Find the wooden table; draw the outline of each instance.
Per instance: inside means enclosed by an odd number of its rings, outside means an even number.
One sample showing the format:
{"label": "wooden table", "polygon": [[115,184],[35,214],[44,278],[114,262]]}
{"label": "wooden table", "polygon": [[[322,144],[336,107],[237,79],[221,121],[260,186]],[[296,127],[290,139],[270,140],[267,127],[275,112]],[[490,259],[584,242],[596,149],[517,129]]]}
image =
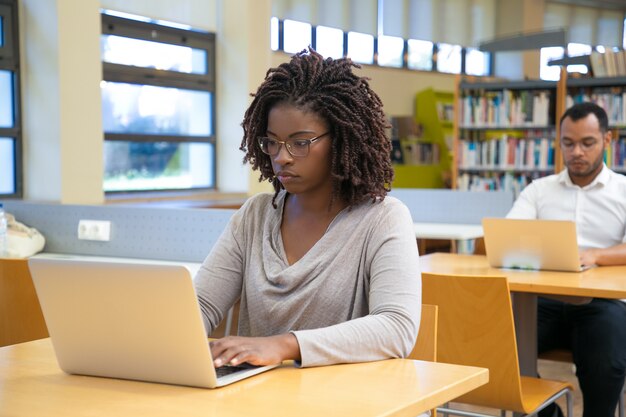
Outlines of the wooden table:
{"label": "wooden table", "polygon": [[485,256],[479,255],[463,255],[443,253],[436,253],[420,257],[420,267],[423,272],[468,275],[492,275],[507,276],[513,296],[513,305],[516,324],[520,369],[523,375],[536,376],[537,362],[537,298],[538,294],[592,298],[626,299],[626,266],[596,267],[580,272],[532,271],[499,269],[490,267]]}
{"label": "wooden table", "polygon": [[488,382],[488,369],[401,359],[355,364],[300,369],[289,366],[281,367],[222,388],[214,390],[64,374],[59,368],[49,338],[36,341],[0,348],[0,415],[21,416],[127,416],[148,415],[153,417],[166,416],[294,416],[414,416],[453,399]]}

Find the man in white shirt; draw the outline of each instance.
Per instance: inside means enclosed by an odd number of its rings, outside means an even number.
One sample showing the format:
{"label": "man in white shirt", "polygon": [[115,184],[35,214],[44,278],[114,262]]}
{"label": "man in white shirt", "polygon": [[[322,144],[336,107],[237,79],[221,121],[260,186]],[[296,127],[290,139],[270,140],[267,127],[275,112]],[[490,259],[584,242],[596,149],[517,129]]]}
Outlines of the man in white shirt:
{"label": "man in white shirt", "polygon": [[[560,144],[566,169],[560,173],[535,180],[523,190],[507,217],[525,219],[572,220],[576,222],[578,244],[581,249],[581,265],[626,265],[626,177],[608,169],[603,162],[604,149],[611,143],[612,134],[608,127],[607,113],[594,103],[580,103],[569,108],[561,118]],[[626,376],[626,303],[622,300],[593,299],[589,304],[575,305],[540,297],[538,304],[538,352],[559,348],[572,350],[583,397],[584,407],[583,417],[613,417]],[[542,411],[539,416],[563,415],[553,408]]]}

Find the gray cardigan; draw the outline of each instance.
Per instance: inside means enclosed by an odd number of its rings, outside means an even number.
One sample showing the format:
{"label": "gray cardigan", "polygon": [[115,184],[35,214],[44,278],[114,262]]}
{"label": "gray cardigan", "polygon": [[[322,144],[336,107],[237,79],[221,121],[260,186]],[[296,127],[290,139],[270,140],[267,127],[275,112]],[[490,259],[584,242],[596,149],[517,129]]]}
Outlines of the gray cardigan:
{"label": "gray cardigan", "polygon": [[409,210],[398,200],[389,196],[375,203],[368,201],[339,213],[331,223],[322,238],[299,260],[291,266],[287,263],[280,231],[285,191],[277,199],[278,209],[271,207],[272,194],[260,194],[250,198],[234,216],[204,262],[195,279],[196,289],[206,328],[209,333],[217,326],[232,305],[241,297],[238,334],[242,336],[265,336],[292,332],[297,338],[301,350],[302,367],[377,360],[408,355],[414,345],[419,326],[421,307],[421,280],[417,247]]}

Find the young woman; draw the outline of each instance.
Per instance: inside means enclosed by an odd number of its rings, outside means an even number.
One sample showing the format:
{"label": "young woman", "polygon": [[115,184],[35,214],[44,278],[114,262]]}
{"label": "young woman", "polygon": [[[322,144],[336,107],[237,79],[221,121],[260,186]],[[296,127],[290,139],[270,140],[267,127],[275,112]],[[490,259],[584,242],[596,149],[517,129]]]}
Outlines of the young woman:
{"label": "young woman", "polygon": [[240,148],[246,153],[244,159],[260,172],[260,179],[272,182],[276,193],[252,196],[235,215],[204,262],[196,278],[196,288],[207,331],[211,332],[239,298],[240,304],[238,336],[229,336],[210,343],[216,366],[246,362],[259,365],[295,359],[305,366],[368,361],[407,356],[413,348],[419,327],[421,304],[421,284],[418,253],[410,214],[404,205],[392,197],[385,197],[393,176],[390,158],[390,143],[385,133],[387,124],[379,97],[371,90],[367,81],[352,72],[353,63],[348,59],[325,59],[312,49],[295,55],[290,62],[269,70],[243,120],[244,137]]}

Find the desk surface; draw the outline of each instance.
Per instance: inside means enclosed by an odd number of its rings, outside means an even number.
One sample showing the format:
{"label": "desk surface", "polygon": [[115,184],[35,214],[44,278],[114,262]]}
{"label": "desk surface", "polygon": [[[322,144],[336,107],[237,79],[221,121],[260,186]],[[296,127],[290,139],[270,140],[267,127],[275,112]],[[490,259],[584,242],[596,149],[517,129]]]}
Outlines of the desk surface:
{"label": "desk surface", "polygon": [[478,255],[463,255],[443,253],[435,253],[420,257],[420,268],[424,272],[470,275],[503,275],[508,278],[511,291],[528,293],[622,299],[626,299],[626,266],[607,266],[591,268],[582,272],[530,271],[511,270],[494,268],[489,267],[486,256]]}
{"label": "desk surface", "polygon": [[222,417],[254,415],[345,416],[413,416],[453,399],[487,382],[488,370],[481,368],[408,360],[392,360],[367,363],[301,369],[290,367],[282,367],[225,387],[213,390],[64,374],[57,365],[50,340],[41,340],[0,348],[0,399],[1,415],[74,416],[124,416],[149,415],[154,417],[165,416],[218,416]]}
{"label": "desk surface", "polygon": [[455,240],[466,240],[479,238],[483,236],[483,229],[481,225],[467,224],[430,223],[414,223],[414,230],[417,239],[432,239]]}

